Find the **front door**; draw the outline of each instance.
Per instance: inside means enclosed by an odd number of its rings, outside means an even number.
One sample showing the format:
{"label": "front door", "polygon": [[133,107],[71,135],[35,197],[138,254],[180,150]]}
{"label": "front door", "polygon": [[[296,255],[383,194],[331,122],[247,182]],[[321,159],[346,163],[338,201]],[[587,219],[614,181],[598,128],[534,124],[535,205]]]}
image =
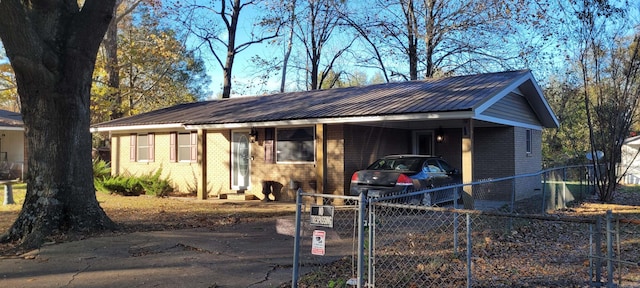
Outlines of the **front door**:
{"label": "front door", "polygon": [[249,131],[232,131],[231,164],[231,180],[233,190],[247,190],[250,184],[250,154]]}
{"label": "front door", "polygon": [[433,155],[434,151],[433,150],[433,131],[415,131],[414,134],[414,141],[413,153],[421,155]]}

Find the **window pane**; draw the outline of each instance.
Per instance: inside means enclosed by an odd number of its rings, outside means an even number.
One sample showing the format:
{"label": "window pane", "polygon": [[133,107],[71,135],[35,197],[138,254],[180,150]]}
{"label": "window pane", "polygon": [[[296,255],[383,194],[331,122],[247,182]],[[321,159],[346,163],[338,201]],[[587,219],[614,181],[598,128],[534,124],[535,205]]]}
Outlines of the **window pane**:
{"label": "window pane", "polygon": [[178,135],[178,145],[181,146],[189,146],[190,144],[190,133],[181,133],[179,134]]}
{"label": "window pane", "polygon": [[138,161],[146,161],[150,160],[149,155],[149,138],[148,134],[139,134],[137,138],[137,157]]}
{"label": "window pane", "polygon": [[191,151],[190,147],[179,147],[178,150],[178,161],[190,161],[191,159],[190,155]]}
{"label": "window pane", "polygon": [[299,128],[286,128],[277,130],[277,138],[276,142],[277,156],[277,161],[282,162],[313,162],[315,153],[314,136],[314,127],[301,127]]}
{"label": "window pane", "polygon": [[149,147],[147,146],[143,147],[139,146],[138,149],[138,161],[148,161],[149,159]]}
{"label": "window pane", "polygon": [[139,147],[147,147],[148,145],[148,134],[139,134],[137,138],[137,142]]}
{"label": "window pane", "polygon": [[189,133],[181,133],[179,134],[178,135],[178,149],[177,153],[178,157],[178,161],[191,161],[191,134]]}

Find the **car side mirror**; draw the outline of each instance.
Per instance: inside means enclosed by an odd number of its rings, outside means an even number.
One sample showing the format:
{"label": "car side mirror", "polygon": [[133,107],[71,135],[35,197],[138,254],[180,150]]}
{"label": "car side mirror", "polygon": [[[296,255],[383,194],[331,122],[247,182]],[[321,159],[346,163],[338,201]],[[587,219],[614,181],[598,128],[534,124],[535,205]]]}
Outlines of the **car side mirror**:
{"label": "car side mirror", "polygon": [[448,174],[453,175],[461,174],[460,173],[458,169],[452,169],[454,170],[450,170],[448,173]]}

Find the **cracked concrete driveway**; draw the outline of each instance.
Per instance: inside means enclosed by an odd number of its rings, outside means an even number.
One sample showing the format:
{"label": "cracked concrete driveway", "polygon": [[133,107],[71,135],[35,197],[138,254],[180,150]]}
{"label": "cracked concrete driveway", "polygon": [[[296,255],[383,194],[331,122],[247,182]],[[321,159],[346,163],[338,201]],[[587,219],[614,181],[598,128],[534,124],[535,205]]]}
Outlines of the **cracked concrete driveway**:
{"label": "cracked concrete driveway", "polygon": [[276,287],[284,283],[291,282],[294,237],[293,216],[285,218],[264,219],[260,222],[238,224],[213,231],[208,229],[198,229],[134,233],[111,237],[102,237],[46,246],[15,258],[0,259],[0,287]]}

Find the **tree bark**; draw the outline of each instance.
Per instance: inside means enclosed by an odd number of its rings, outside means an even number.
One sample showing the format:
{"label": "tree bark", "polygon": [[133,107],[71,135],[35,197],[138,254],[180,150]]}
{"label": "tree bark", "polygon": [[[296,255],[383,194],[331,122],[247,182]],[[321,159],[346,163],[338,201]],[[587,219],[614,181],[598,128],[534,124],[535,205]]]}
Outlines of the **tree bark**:
{"label": "tree bark", "polygon": [[110,94],[111,104],[110,120],[118,119],[123,117],[122,106],[122,98],[120,90],[119,64],[117,55],[118,45],[118,30],[117,26],[118,26],[117,18],[114,17],[109,26],[103,41],[106,58],[106,64],[105,68],[108,76],[108,87],[111,88]]}
{"label": "tree bark", "polygon": [[287,72],[288,64],[293,44],[294,28],[296,15],[295,14],[296,0],[292,0],[288,5],[290,5],[289,24],[289,33],[287,37],[287,45],[284,56],[283,60],[282,77],[281,76],[280,91],[281,93],[285,92],[285,88]]}
{"label": "tree bark", "polygon": [[98,204],[93,183],[91,156],[90,113],[90,91],[94,66],[99,45],[113,16],[114,0],[87,0],[82,7],[77,6],[76,1],[47,1],[29,2],[18,0],[2,0],[0,4],[0,35],[15,73],[22,106],[22,113],[25,129],[29,171],[26,177],[27,191],[22,210],[11,228],[1,237],[1,241],[18,241],[23,248],[35,248],[41,246],[51,234],[66,232],[90,232],[114,228],[114,224]]}
{"label": "tree bark", "polygon": [[400,1],[401,4],[404,5],[403,10],[406,20],[407,50],[406,52],[408,56],[409,60],[409,70],[410,80],[418,80],[418,65],[419,61],[418,52],[418,38],[417,34],[418,27],[415,8],[412,0],[410,0],[405,3],[404,1]]}

